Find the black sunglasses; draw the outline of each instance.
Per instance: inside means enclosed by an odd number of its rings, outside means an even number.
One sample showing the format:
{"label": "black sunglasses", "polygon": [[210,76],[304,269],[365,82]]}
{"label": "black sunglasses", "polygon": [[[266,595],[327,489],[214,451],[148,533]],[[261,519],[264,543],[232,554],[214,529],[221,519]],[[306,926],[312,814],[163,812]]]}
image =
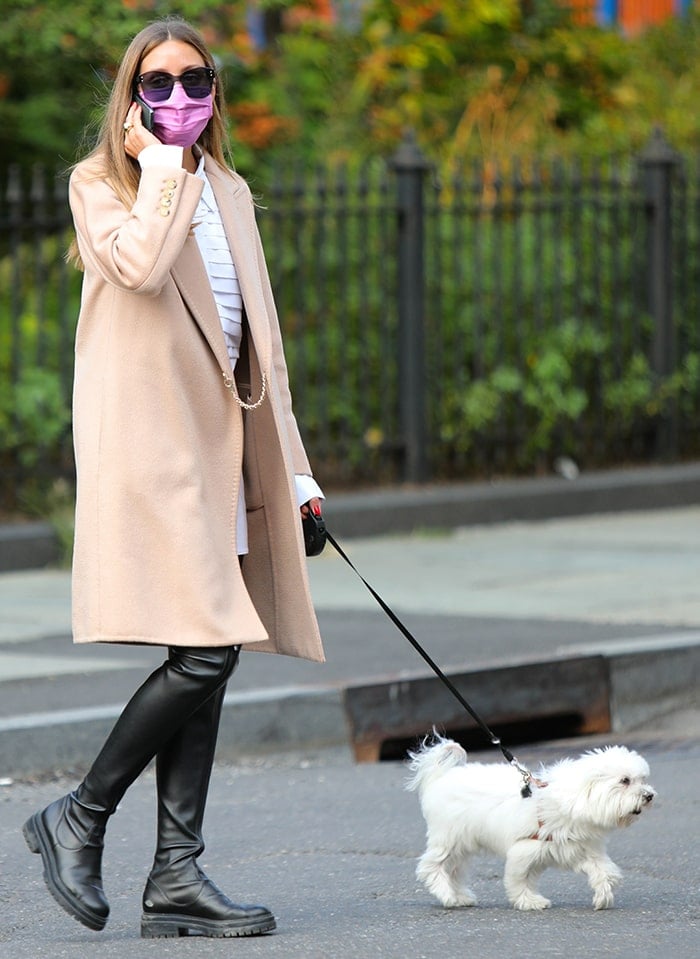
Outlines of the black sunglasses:
{"label": "black sunglasses", "polygon": [[203,99],[210,94],[215,78],[215,70],[205,67],[196,67],[188,70],[177,77],[163,71],[151,71],[136,77],[135,86],[140,86],[143,94],[153,102],[164,102],[171,96],[175,81],[179,80],[188,97],[196,99]]}

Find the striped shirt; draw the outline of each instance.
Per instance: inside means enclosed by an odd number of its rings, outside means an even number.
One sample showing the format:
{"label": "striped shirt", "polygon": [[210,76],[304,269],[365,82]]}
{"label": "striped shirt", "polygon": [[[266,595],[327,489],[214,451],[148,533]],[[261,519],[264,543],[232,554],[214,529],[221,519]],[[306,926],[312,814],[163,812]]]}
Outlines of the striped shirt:
{"label": "striped shirt", "polygon": [[[195,175],[203,181],[204,187],[194,218],[194,233],[207,271],[218,312],[231,365],[232,372],[239,356],[242,336],[243,302],[236,271],[216,200],[204,168],[204,156],[201,156]],[[244,485],[241,477],[237,507],[236,538],[238,556],[248,553],[247,521]]]}

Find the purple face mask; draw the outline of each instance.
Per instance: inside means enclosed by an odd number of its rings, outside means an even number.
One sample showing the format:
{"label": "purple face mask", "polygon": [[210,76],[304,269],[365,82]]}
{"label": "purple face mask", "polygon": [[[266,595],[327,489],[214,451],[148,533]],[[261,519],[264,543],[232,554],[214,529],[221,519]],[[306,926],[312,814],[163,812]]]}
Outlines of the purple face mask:
{"label": "purple face mask", "polygon": [[154,110],[154,134],[163,144],[191,147],[199,138],[213,114],[213,94],[203,99],[190,98],[185,92],[181,84],[176,82],[169,100],[162,102],[152,102],[146,96],[142,97]]}

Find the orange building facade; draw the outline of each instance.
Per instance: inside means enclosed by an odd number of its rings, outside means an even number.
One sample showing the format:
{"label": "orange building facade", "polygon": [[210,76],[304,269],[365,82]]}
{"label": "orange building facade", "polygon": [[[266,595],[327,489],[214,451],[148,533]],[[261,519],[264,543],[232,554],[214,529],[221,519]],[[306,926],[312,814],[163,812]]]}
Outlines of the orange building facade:
{"label": "orange building facade", "polygon": [[565,0],[574,12],[577,21],[583,23],[598,23],[604,25],[617,25],[623,32],[631,34],[636,33],[648,26],[660,23],[670,17],[684,13],[691,5],[692,0]]}

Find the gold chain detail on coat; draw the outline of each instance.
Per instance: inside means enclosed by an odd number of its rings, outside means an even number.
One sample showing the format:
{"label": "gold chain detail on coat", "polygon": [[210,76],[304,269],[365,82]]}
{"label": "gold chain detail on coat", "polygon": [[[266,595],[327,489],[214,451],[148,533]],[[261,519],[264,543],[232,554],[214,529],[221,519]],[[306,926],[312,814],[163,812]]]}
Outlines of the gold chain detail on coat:
{"label": "gold chain detail on coat", "polygon": [[237,404],[244,410],[251,411],[260,407],[265,399],[267,386],[266,381],[266,375],[264,371],[262,373],[262,381],[260,397],[255,403],[247,403],[241,400],[238,394],[235,383],[234,377],[222,370],[225,386],[231,393]]}

